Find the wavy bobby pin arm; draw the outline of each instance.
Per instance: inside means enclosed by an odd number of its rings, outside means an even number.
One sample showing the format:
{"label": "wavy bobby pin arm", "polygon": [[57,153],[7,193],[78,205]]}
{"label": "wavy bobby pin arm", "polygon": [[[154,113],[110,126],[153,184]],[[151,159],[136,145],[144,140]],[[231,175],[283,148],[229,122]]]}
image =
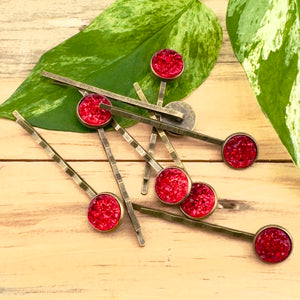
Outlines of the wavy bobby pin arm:
{"label": "wavy bobby pin arm", "polygon": [[119,188],[121,194],[124,201],[126,205],[127,211],[129,215],[131,221],[136,232],[139,242],[140,246],[145,246],[145,241],[141,231],[141,227],[136,216],[134,212],[133,207],[123,181],[121,175],[119,171],[114,157],[112,153],[111,148],[108,141],[102,128],[100,128],[99,130],[98,128],[98,133],[110,164],[112,171]]}
{"label": "wavy bobby pin arm", "polygon": [[19,113],[18,111],[14,111],[13,114],[16,118],[16,122],[25,129],[40,146],[46,150],[46,151],[53,160],[58,163],[58,164],[73,180],[78,186],[88,194],[91,199],[97,196],[97,192],[67,163],[40,135]]}
{"label": "wavy bobby pin arm", "polygon": [[[151,166],[146,161],[145,165],[144,174],[142,185],[141,194],[146,195],[148,192],[150,176]],[[153,126],[152,129],[149,142],[148,153],[151,155],[155,154],[154,153],[155,147],[157,139],[157,130]],[[139,84],[137,82],[133,84],[135,90],[141,101],[146,102],[147,102],[147,100]],[[163,105],[159,105],[161,101],[162,103],[163,101],[163,95],[161,95],[161,85],[160,87],[159,94],[157,102],[158,107]],[[150,112],[149,113],[150,117],[154,116],[154,113]],[[164,89],[162,92],[164,93]]]}
{"label": "wavy bobby pin arm", "polygon": [[122,136],[136,151],[141,157],[147,161],[156,172],[159,172],[164,169],[163,168],[159,163],[155,161],[151,155],[140,145],[139,144],[130,134],[113,119],[111,122],[112,127],[118,132],[122,135]]}
{"label": "wavy bobby pin arm", "polygon": [[[178,167],[185,169],[183,164],[179,157],[179,156],[176,151],[165,132],[162,129],[156,128],[157,131],[168,151],[176,165]],[[165,82],[161,82],[157,104],[159,106],[161,106],[166,84]],[[148,102],[148,101],[138,83],[135,83],[135,88],[137,87],[136,91],[140,99],[144,102]],[[155,120],[160,121],[158,117],[153,113],[151,114],[149,113],[151,119]]]}

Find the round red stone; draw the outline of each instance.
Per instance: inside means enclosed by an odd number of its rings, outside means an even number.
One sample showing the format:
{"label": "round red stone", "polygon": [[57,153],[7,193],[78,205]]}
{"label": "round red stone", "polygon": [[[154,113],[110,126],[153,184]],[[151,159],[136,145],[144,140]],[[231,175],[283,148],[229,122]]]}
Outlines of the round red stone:
{"label": "round red stone", "polygon": [[88,209],[88,220],[93,227],[98,230],[103,232],[112,230],[118,225],[121,219],[122,213],[122,209],[120,204],[116,197],[107,193],[103,193],[96,196],[91,202]]}
{"label": "round red stone", "polygon": [[241,169],[246,168],[253,164],[257,156],[257,146],[255,142],[252,138],[247,135],[243,134],[237,134],[228,138],[225,142],[223,146],[223,155],[224,159],[228,165],[232,167],[237,169]]}
{"label": "round red stone", "polygon": [[191,186],[189,177],[187,175],[184,171],[178,168],[172,167],[174,168],[167,168],[160,172],[157,177],[155,183],[155,190],[157,195],[161,201],[167,204],[175,204],[179,203],[184,200],[190,191]]}
{"label": "round red stone", "polygon": [[111,102],[105,97],[98,94],[90,94],[82,99],[79,104],[77,109],[79,117],[86,125],[94,127],[100,127],[104,126],[110,121],[112,116],[110,112],[106,110],[99,107],[99,104],[102,103],[106,104],[111,105]]}
{"label": "round red stone", "polygon": [[167,49],[163,49],[155,53],[151,60],[151,67],[153,72],[159,77],[165,79],[173,79],[179,76],[180,76],[183,71],[184,67],[184,64],[182,56],[180,54],[173,50]]}
{"label": "round red stone", "polygon": [[193,218],[203,218],[207,216],[212,213],[216,206],[216,196],[213,189],[209,185],[202,183],[198,182],[192,184],[191,192],[188,196],[184,201],[180,203],[180,208],[188,217]]}
{"label": "round red stone", "polygon": [[284,230],[275,226],[271,226],[265,228],[258,232],[255,238],[254,243],[255,250],[257,254],[260,259],[266,262],[273,263],[277,263],[282,261],[286,259],[289,255],[292,249],[292,242],[290,237],[288,233]]}

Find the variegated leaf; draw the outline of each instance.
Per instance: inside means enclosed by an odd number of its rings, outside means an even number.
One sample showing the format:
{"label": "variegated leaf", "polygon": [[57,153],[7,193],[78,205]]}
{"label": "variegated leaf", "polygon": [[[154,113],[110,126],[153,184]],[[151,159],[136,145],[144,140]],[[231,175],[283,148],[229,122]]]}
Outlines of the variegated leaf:
{"label": "variegated leaf", "polygon": [[[134,82],[138,81],[152,104],[156,101],[160,80],[151,73],[150,66],[150,59],[155,52],[163,48],[171,48],[182,54],[185,62],[185,71],[180,78],[168,83],[165,98],[165,104],[171,101],[179,100],[186,96],[201,84],[209,74],[217,59],[222,40],[222,31],[218,20],[211,10],[197,0],[118,0],[101,14],[84,30],[44,54],[28,77],[11,97],[0,106],[0,117],[13,118],[11,112],[17,108],[33,125],[49,129],[84,132],[88,130],[76,119],[76,105],[80,98],[80,94],[73,88],[54,85],[51,81],[40,76],[41,71],[45,70],[109,90],[120,94],[137,98],[133,86]],[[127,126],[134,123],[126,119],[122,119],[120,124]],[[124,106],[119,103],[114,103],[120,106]]]}
{"label": "variegated leaf", "polygon": [[230,0],[227,13],[227,28],[234,51],[238,59],[243,66],[246,72],[253,90],[263,111],[270,121],[277,132],[281,140],[289,152],[296,164],[300,167],[300,75],[299,71],[300,67],[300,25],[299,21],[300,11],[300,5],[299,0]]}

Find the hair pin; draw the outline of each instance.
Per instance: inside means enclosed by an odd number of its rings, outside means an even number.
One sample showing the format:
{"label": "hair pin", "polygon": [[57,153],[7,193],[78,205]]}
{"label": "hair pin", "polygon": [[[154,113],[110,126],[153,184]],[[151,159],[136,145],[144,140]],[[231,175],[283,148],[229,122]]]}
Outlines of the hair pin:
{"label": "hair pin", "polygon": [[114,115],[116,115],[127,118],[154,126],[158,129],[161,129],[176,133],[176,134],[188,136],[193,138],[217,145],[221,147],[221,151],[224,162],[231,167],[237,169],[243,169],[248,167],[254,163],[257,157],[258,151],[257,145],[253,138],[249,135],[245,133],[236,133],[231,135],[224,140],[208,136],[204,134],[194,131],[183,128],[175,125],[169,124],[165,122],[152,119],[138,115],[122,109],[104,104],[100,104],[101,108],[108,110]]}
{"label": "hair pin", "polygon": [[119,171],[114,157],[111,148],[107,139],[103,128],[111,121],[112,116],[109,112],[104,110],[99,107],[99,103],[110,103],[107,98],[97,94],[88,94],[88,92],[81,90],[77,90],[82,94],[83,98],[79,102],[76,110],[78,118],[81,123],[89,128],[96,129],[99,135],[100,140],[105,152],[112,170],[115,179],[122,197],[125,203],[128,214],[133,226],[137,236],[140,246],[145,246],[145,241],[141,231],[141,227],[133,209],[130,198],[128,194],[124,183],[121,175]]}
{"label": "hair pin", "polygon": [[[158,95],[158,97],[156,105],[162,107],[166,88],[166,82],[179,77],[183,72],[184,68],[184,64],[182,56],[174,50],[168,49],[162,49],[154,54],[150,62],[151,69],[154,74],[161,79]],[[157,134],[159,134],[167,148],[173,159],[176,163],[176,154],[174,157],[172,151],[176,150],[172,147],[167,146],[171,143],[163,130],[153,127],[150,137],[148,152],[153,155],[157,138]],[[190,110],[185,110],[187,104],[183,102],[178,101],[173,103],[177,103],[174,108],[171,103],[164,107],[173,109],[182,112],[185,118],[181,121],[180,126],[186,126],[192,122],[195,123],[195,115],[193,112],[194,119],[191,120]],[[150,175],[150,166],[146,161],[141,194],[147,194]],[[137,81],[134,85],[135,90],[141,101],[147,103],[148,101]],[[160,120],[160,115],[149,112],[150,118]],[[177,166],[182,167],[180,161],[177,161]],[[179,123],[175,121],[177,125]]]}
{"label": "hair pin", "polygon": [[[150,176],[150,169],[151,167],[147,161],[145,165],[141,194],[146,195],[148,191],[149,182]],[[152,127],[149,144],[148,151],[149,154],[152,155],[154,154],[155,144],[156,146],[157,136],[158,132],[155,127]],[[166,84],[163,80],[160,84],[160,85],[157,102],[156,105],[161,107],[163,103],[163,99],[165,91],[166,85]],[[137,94],[138,95],[140,100],[146,103],[148,103],[148,101],[145,96],[138,83],[137,82],[133,84],[133,85]],[[149,111],[149,114],[150,118],[156,118],[155,113]]]}
{"label": "hair pin", "polygon": [[63,76],[45,71],[41,71],[41,75],[45,77],[53,80],[58,83],[60,83],[78,88],[78,89],[101,95],[112,99],[118,101],[135,106],[146,109],[152,111],[167,115],[171,118],[174,118],[179,121],[182,121],[183,117],[184,117],[182,113],[173,109],[166,108],[157,106],[149,103],[142,103],[141,101],[128,97],[111,92],[103,89],[86,84]]}
{"label": "hair pin", "polygon": [[134,209],[144,214],[158,218],[160,218],[170,222],[180,223],[186,225],[200,228],[214,232],[225,234],[234,237],[250,241],[253,243],[254,250],[258,258],[267,263],[278,263],[283,261],[288,258],[292,250],[292,238],[288,231],[279,225],[268,225],[261,228],[254,234],[206,222],[199,220],[194,220],[175,214],[168,212],[147,207],[134,203],[133,205]]}
{"label": "hair pin", "polygon": [[[161,81],[157,106],[163,106],[163,100],[167,82],[179,78],[183,74],[184,68],[184,61],[182,55],[174,50],[170,49],[163,49],[156,52],[152,57],[150,62],[151,70]],[[165,108],[169,108],[183,113],[184,119],[180,123],[167,117],[167,116],[156,114],[157,120],[164,120],[165,122],[169,122],[183,128],[193,130],[196,122],[196,116],[191,106],[185,102],[179,101],[173,101],[164,106]],[[145,102],[148,100],[146,98],[143,100],[139,94],[139,99]],[[169,132],[173,134],[175,133]]]}
{"label": "hair pin", "polygon": [[77,185],[92,199],[89,205],[87,217],[90,224],[93,228],[101,232],[108,232],[117,228],[121,223],[123,216],[123,206],[119,198],[115,194],[108,192],[98,194],[70,165],[64,160],[32,126],[23,118],[19,112],[15,110],[13,113],[18,124],[29,133],[34,140],[43,148],[44,148],[51,158],[63,169],[66,174],[70,176]]}
{"label": "hair pin", "polygon": [[131,201],[128,194],[124,183],[121,175],[117,166],[116,161],[112,153],[111,148],[107,139],[104,133],[104,132],[103,128],[102,130],[98,130],[99,136],[108,159],[114,176],[119,188],[121,194],[126,206],[129,216],[137,235],[140,246],[145,246],[145,242],[144,238],[142,234],[140,225],[136,216],[134,213]]}

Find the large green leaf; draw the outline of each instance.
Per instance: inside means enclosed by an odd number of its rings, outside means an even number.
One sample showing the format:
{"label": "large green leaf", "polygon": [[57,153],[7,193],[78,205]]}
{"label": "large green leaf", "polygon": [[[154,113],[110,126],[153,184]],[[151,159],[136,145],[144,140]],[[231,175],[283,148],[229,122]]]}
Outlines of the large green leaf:
{"label": "large green leaf", "polygon": [[230,0],[227,13],[227,28],[234,51],[238,59],[243,66],[246,72],[253,90],[262,109],[271,122],[296,164],[300,167],[300,76],[299,72],[300,66],[300,26],[299,19],[300,13],[299,0],[276,0],[272,1],[266,0]]}
{"label": "large green leaf", "polygon": [[[213,12],[197,0],[119,0],[96,18],[87,28],[44,54],[28,77],[11,97],[0,106],[0,117],[13,118],[11,114],[14,109],[18,109],[33,125],[48,129],[84,132],[89,131],[78,122],[75,111],[80,95],[74,88],[55,85],[49,80],[40,76],[40,71],[45,70],[125,95],[137,98],[132,85],[135,81],[139,82],[148,98],[153,104],[156,100],[160,81],[152,74],[150,68],[150,59],[155,52],[163,48],[171,48],[182,54],[185,62],[185,71],[181,77],[168,83],[165,99],[165,104],[171,101],[180,100],[201,84],[209,74],[217,59],[222,39],[222,31],[218,20]],[[132,121],[124,119],[120,122],[124,126],[132,125]],[[120,106],[125,105],[114,103]]]}

